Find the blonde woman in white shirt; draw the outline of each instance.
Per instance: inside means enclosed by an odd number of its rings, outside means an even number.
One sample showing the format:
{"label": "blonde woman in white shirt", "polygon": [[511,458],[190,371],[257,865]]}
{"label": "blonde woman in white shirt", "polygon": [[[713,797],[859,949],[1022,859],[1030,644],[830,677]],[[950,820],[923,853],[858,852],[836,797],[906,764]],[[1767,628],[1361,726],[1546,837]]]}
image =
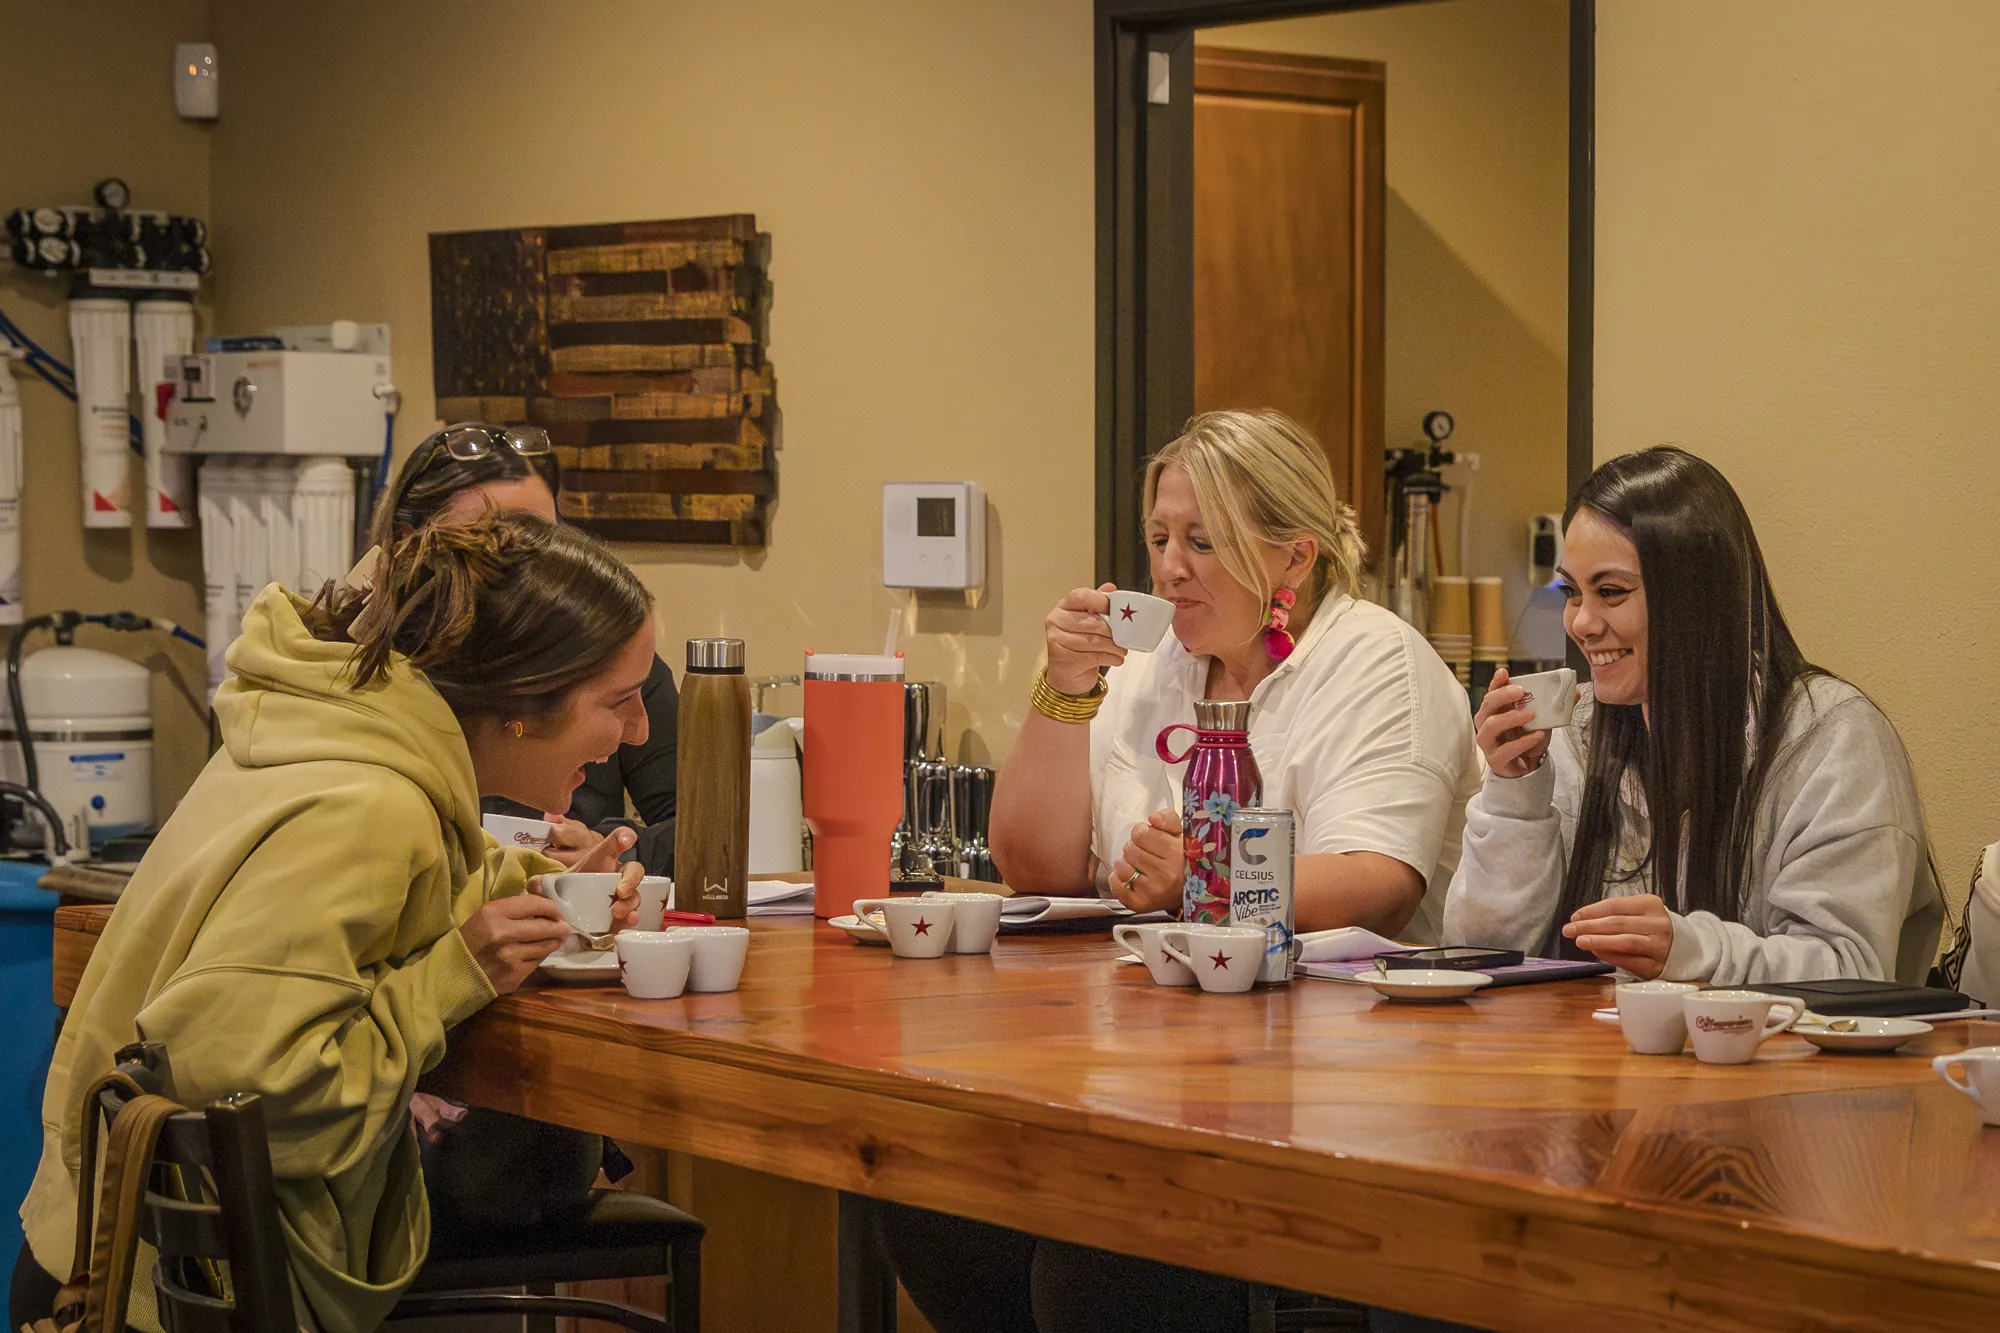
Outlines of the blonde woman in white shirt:
{"label": "blonde woman in white shirt", "polygon": [[[1197,699],[1251,701],[1250,743],[1263,777],[1265,806],[1291,809],[1297,818],[1296,923],[1301,931],[1356,924],[1403,938],[1435,943],[1442,895],[1457,860],[1463,805],[1478,783],[1466,694],[1422,636],[1395,616],[1355,597],[1363,550],[1352,511],[1339,502],[1323,450],[1303,429],[1275,411],[1202,413],[1149,464],[1144,503],[1154,592],[1176,604],[1172,631],[1152,653],[1127,655],[1108,634],[1109,588],[1073,590],[1046,618],[1048,665],[995,795],[991,841],[998,868],[1015,891],[1072,895],[1107,894],[1142,912],[1182,906],[1184,859],[1178,810],[1181,770],[1158,757],[1157,738],[1166,726],[1192,723]],[[937,1333],[1102,1333],[1156,1327],[1218,1333],[1243,1328],[1251,1292],[1236,1280],[896,1205],[880,1207],[883,1232],[903,1283]],[[1271,610],[1290,602],[1288,623],[1274,635]]]}
{"label": "blonde woman in white shirt", "polygon": [[[1301,931],[1353,924],[1426,943],[1436,942],[1443,893],[1457,861],[1464,802],[1478,786],[1469,712],[1463,690],[1418,631],[1356,595],[1363,550],[1352,510],[1339,501],[1324,452],[1305,430],[1275,411],[1203,413],[1149,463],[1143,495],[1154,592],[1176,604],[1172,632],[1153,653],[1128,654],[1114,643],[1103,618],[1113,587],[1075,589],[1046,617],[1047,667],[1035,685],[1034,704],[995,791],[991,840],[996,862],[1015,891],[1062,895],[1106,894],[1139,911],[1179,909],[1185,868],[1178,809],[1182,770],[1160,759],[1155,743],[1163,728],[1193,722],[1196,699],[1251,700],[1250,742],[1263,777],[1265,806],[1291,809],[1297,817],[1296,922]],[[1272,611],[1288,601],[1290,623],[1274,634]]]}

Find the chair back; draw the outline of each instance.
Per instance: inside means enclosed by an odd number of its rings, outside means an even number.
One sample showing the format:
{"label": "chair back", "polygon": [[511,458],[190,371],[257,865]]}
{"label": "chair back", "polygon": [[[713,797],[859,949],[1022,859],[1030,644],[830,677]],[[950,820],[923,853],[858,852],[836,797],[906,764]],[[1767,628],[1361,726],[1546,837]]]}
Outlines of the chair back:
{"label": "chair back", "polygon": [[[281,1225],[273,1191],[266,1126],[260,1101],[255,1095],[230,1095],[200,1110],[172,1115],[159,1137],[141,1207],[140,1235],[160,1253],[152,1278],[165,1333],[295,1333],[298,1328]],[[140,1043],[118,1052],[118,1068],[146,1091],[160,1093],[171,1083],[164,1045]],[[100,1093],[99,1109],[112,1124],[128,1099],[114,1089]]]}

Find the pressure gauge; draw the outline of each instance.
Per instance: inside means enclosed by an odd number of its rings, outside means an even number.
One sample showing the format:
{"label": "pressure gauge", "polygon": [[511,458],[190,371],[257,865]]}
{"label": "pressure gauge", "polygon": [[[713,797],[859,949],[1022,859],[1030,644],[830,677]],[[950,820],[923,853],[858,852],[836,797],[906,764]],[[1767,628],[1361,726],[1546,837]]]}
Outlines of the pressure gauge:
{"label": "pressure gauge", "polygon": [[1452,435],[1455,423],[1449,413],[1441,410],[1429,412],[1423,419],[1422,426],[1425,434],[1435,443],[1441,443]]}

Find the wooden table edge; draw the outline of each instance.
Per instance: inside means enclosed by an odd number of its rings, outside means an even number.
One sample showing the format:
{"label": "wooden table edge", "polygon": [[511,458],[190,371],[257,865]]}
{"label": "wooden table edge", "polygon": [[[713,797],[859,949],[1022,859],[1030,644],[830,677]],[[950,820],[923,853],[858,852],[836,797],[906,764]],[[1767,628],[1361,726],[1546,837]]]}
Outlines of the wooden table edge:
{"label": "wooden table edge", "polygon": [[[470,1060],[582,1041],[591,1047],[590,1065],[612,1064],[641,1050],[656,1059],[636,1083],[647,1090],[698,1080],[744,1107],[776,1108],[781,1088],[809,1091],[877,1124],[919,1120],[998,1129],[1019,1138],[1122,1144],[1139,1157],[1297,1182],[1324,1201],[1359,1192],[1405,1200],[1421,1209],[1473,1216],[1479,1247],[1504,1252],[1543,1228],[1609,1242],[1626,1259],[1603,1266],[1609,1275],[1630,1275],[1671,1262],[1658,1248],[1713,1255],[1722,1265],[1781,1267],[1788,1278],[1766,1285],[1836,1322],[1855,1308],[1857,1287],[1880,1299],[1899,1292],[1909,1318],[1883,1328],[1981,1328],[1982,1320],[1917,1322],[1941,1297],[2000,1303],[2000,1264],[1969,1263],[1896,1247],[1839,1242],[1788,1226],[1707,1215],[1685,1207],[1640,1204],[1590,1192],[1344,1154],[1300,1152],[1265,1140],[1088,1112],[1004,1093],[970,1091],[941,1080],[828,1064],[784,1051],[723,1042],[691,1032],[619,1026],[535,1003],[533,991],[502,999],[463,1026],[453,1040]],[[888,1169],[903,1146],[896,1137],[857,1127],[837,1153],[815,1148],[776,1153],[726,1133],[726,1125],[640,1118],[651,1132],[637,1135],[602,1103],[585,1112],[515,1076],[496,1080],[446,1073],[444,1086],[478,1103],[642,1141],[857,1194],[927,1207],[1117,1250],[1122,1239],[1086,1224],[1047,1226],[1053,1214],[986,1205],[937,1161],[921,1173]],[[1129,1252],[1210,1268],[1253,1280],[1390,1305],[1409,1294],[1399,1286],[1385,1289],[1346,1270],[1326,1281],[1288,1265],[1209,1262],[1132,1244]],[[1418,1312],[1525,1330],[1546,1328],[1563,1303],[1522,1309],[1523,1322],[1497,1321],[1492,1300],[1521,1297],[1519,1268],[1496,1288],[1491,1278],[1468,1280],[1487,1300],[1451,1300]],[[1786,1323],[1689,1323],[1685,1307],[1660,1314],[1659,1329],[1785,1327]],[[792,1129],[809,1133],[815,1118],[804,1115]],[[1603,1313],[1635,1314],[1611,1302]]]}

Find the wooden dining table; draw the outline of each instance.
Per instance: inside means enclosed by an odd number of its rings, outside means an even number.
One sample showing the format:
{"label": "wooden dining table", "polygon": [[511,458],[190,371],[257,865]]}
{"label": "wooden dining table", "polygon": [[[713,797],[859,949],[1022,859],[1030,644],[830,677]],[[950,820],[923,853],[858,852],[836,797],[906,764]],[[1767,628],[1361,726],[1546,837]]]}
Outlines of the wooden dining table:
{"label": "wooden dining table", "polygon": [[1625,1330],[1992,1330],[2000,1326],[2000,1128],[1981,1128],[1974,1104],[1933,1075],[1930,1056],[2000,1041],[2000,1023],[1949,1021],[1893,1056],[1830,1055],[1783,1034],[1742,1067],[1628,1053],[1617,1026],[1591,1016],[1613,998],[1608,982],[1576,981],[1490,990],[1465,1003],[1393,1003],[1356,984],[1308,980],[1233,996],[1157,986],[1103,936],[1003,937],[991,955],[901,960],[809,918],[757,919],[739,991],[638,1001],[615,986],[528,985],[457,1029],[439,1087],[473,1102],[871,1198],[888,1199],[1268,1284],[1524,1333],[1608,1325]]}

